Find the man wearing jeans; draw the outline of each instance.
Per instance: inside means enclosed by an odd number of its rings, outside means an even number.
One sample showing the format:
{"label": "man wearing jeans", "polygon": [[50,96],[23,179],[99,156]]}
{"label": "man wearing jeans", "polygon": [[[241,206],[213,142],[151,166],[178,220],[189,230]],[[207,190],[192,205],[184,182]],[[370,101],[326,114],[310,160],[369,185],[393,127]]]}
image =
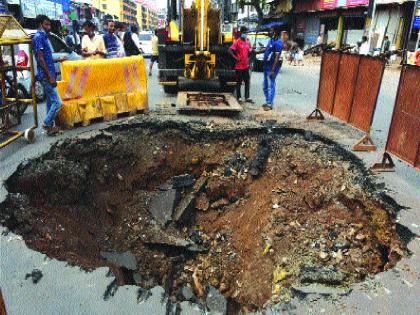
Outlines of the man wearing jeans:
{"label": "man wearing jeans", "polygon": [[[43,127],[46,131],[48,135],[54,135],[60,131],[58,127],[54,126],[55,119],[61,107],[61,100],[57,92],[56,86],[57,86],[55,69],[51,46],[48,39],[48,34],[51,28],[51,21],[46,15],[38,15],[36,18],[38,29],[32,40],[33,50],[37,63],[37,79],[42,82],[45,90],[47,115],[44,120]],[[62,61],[65,59],[55,60],[56,62]]]}
{"label": "man wearing jeans", "polygon": [[263,88],[264,94],[266,99],[266,103],[262,105],[265,111],[272,110],[275,93],[276,79],[279,72],[281,63],[280,64],[281,53],[283,48],[283,44],[281,38],[281,30],[279,26],[274,26],[271,33],[271,38],[268,43],[266,47],[257,53],[264,53],[263,64],[264,75]]}

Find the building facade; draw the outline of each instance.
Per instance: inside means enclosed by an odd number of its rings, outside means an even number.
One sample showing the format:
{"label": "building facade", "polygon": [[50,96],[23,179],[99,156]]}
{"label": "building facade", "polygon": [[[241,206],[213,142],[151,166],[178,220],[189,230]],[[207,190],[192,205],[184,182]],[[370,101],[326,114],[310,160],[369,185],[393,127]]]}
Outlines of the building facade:
{"label": "building facade", "polygon": [[371,48],[376,49],[382,49],[385,35],[387,35],[391,41],[393,48],[397,49],[403,47],[404,39],[410,32],[410,25],[415,1],[411,0],[375,0],[376,10],[373,10],[374,0],[302,0],[295,1],[293,10],[294,14],[294,20],[293,37],[302,41],[304,46],[313,45],[315,44],[320,34],[324,43],[333,43],[337,48],[346,45],[356,45],[361,40],[362,36],[367,35],[371,31],[372,40],[371,43]]}
{"label": "building facade", "polygon": [[136,25],[137,23],[137,3],[132,0],[120,0],[120,21],[124,22],[130,25]]}

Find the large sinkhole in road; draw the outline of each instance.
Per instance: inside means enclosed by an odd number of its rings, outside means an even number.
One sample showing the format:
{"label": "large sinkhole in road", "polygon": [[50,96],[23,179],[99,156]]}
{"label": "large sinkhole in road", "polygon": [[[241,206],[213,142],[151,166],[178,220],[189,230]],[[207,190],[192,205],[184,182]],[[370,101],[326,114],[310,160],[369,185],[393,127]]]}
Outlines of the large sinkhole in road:
{"label": "large sinkhole in road", "polygon": [[[405,247],[397,233],[394,204],[375,188],[361,162],[334,143],[302,130],[281,129],[269,133],[264,128],[223,130],[204,124],[172,124],[113,128],[91,137],[63,141],[41,157],[25,163],[7,180],[8,197],[1,207],[2,223],[23,237],[28,246],[49,256],[88,269],[107,265],[116,277],[114,285],[133,284],[145,289],[163,285],[171,299],[201,301],[205,304],[209,290],[226,298],[229,313],[258,309],[271,302],[287,301],[299,287],[315,283],[342,288],[391,267],[404,255]],[[109,288],[104,296],[108,298],[115,288]]]}

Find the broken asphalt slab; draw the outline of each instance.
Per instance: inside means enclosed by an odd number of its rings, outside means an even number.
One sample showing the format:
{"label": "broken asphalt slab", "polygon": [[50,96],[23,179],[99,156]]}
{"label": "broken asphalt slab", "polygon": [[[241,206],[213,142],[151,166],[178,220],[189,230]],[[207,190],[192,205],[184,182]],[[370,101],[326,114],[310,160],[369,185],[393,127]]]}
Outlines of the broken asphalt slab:
{"label": "broken asphalt slab", "polygon": [[349,294],[351,291],[351,289],[347,288],[332,287],[320,285],[318,284],[309,284],[311,285],[293,286],[292,287],[292,293],[296,296],[298,297],[305,298],[309,295],[312,296],[343,296]]}
{"label": "broken asphalt slab", "polygon": [[175,247],[193,252],[203,252],[207,251],[207,249],[194,243],[192,240],[183,238],[175,235],[172,235],[160,229],[159,227],[155,226],[145,239],[141,240],[146,244],[153,245],[159,245],[164,246]]}
{"label": "broken asphalt slab", "polygon": [[129,270],[137,270],[138,266],[137,267],[137,262],[135,257],[131,252],[127,251],[122,253],[118,253],[118,252],[113,251],[111,252],[101,252],[100,254],[102,258],[103,258],[109,262],[119,267],[121,267],[125,268]]}
{"label": "broken asphalt slab", "polygon": [[170,188],[166,190],[158,190],[155,195],[151,199],[149,205],[149,211],[152,216],[157,222],[163,226],[166,226],[172,219],[172,215],[175,208],[179,202],[181,197],[181,193],[178,189]]}

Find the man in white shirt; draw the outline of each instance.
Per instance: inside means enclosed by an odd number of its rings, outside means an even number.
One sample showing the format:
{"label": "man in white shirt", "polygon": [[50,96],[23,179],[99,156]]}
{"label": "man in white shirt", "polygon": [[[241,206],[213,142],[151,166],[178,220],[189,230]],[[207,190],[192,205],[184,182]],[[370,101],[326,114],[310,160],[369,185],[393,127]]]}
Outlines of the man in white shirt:
{"label": "man in white shirt", "polygon": [[359,54],[362,55],[368,55],[370,50],[370,49],[367,36],[363,36],[362,38],[362,42],[359,50]]}
{"label": "man in white shirt", "polygon": [[95,31],[95,26],[92,21],[86,21],[83,25],[84,30],[87,34],[83,36],[82,41],[82,52],[83,56],[87,59],[99,59],[104,58],[105,54],[106,54],[106,50],[104,42],[103,37],[95,34],[94,29]]}

